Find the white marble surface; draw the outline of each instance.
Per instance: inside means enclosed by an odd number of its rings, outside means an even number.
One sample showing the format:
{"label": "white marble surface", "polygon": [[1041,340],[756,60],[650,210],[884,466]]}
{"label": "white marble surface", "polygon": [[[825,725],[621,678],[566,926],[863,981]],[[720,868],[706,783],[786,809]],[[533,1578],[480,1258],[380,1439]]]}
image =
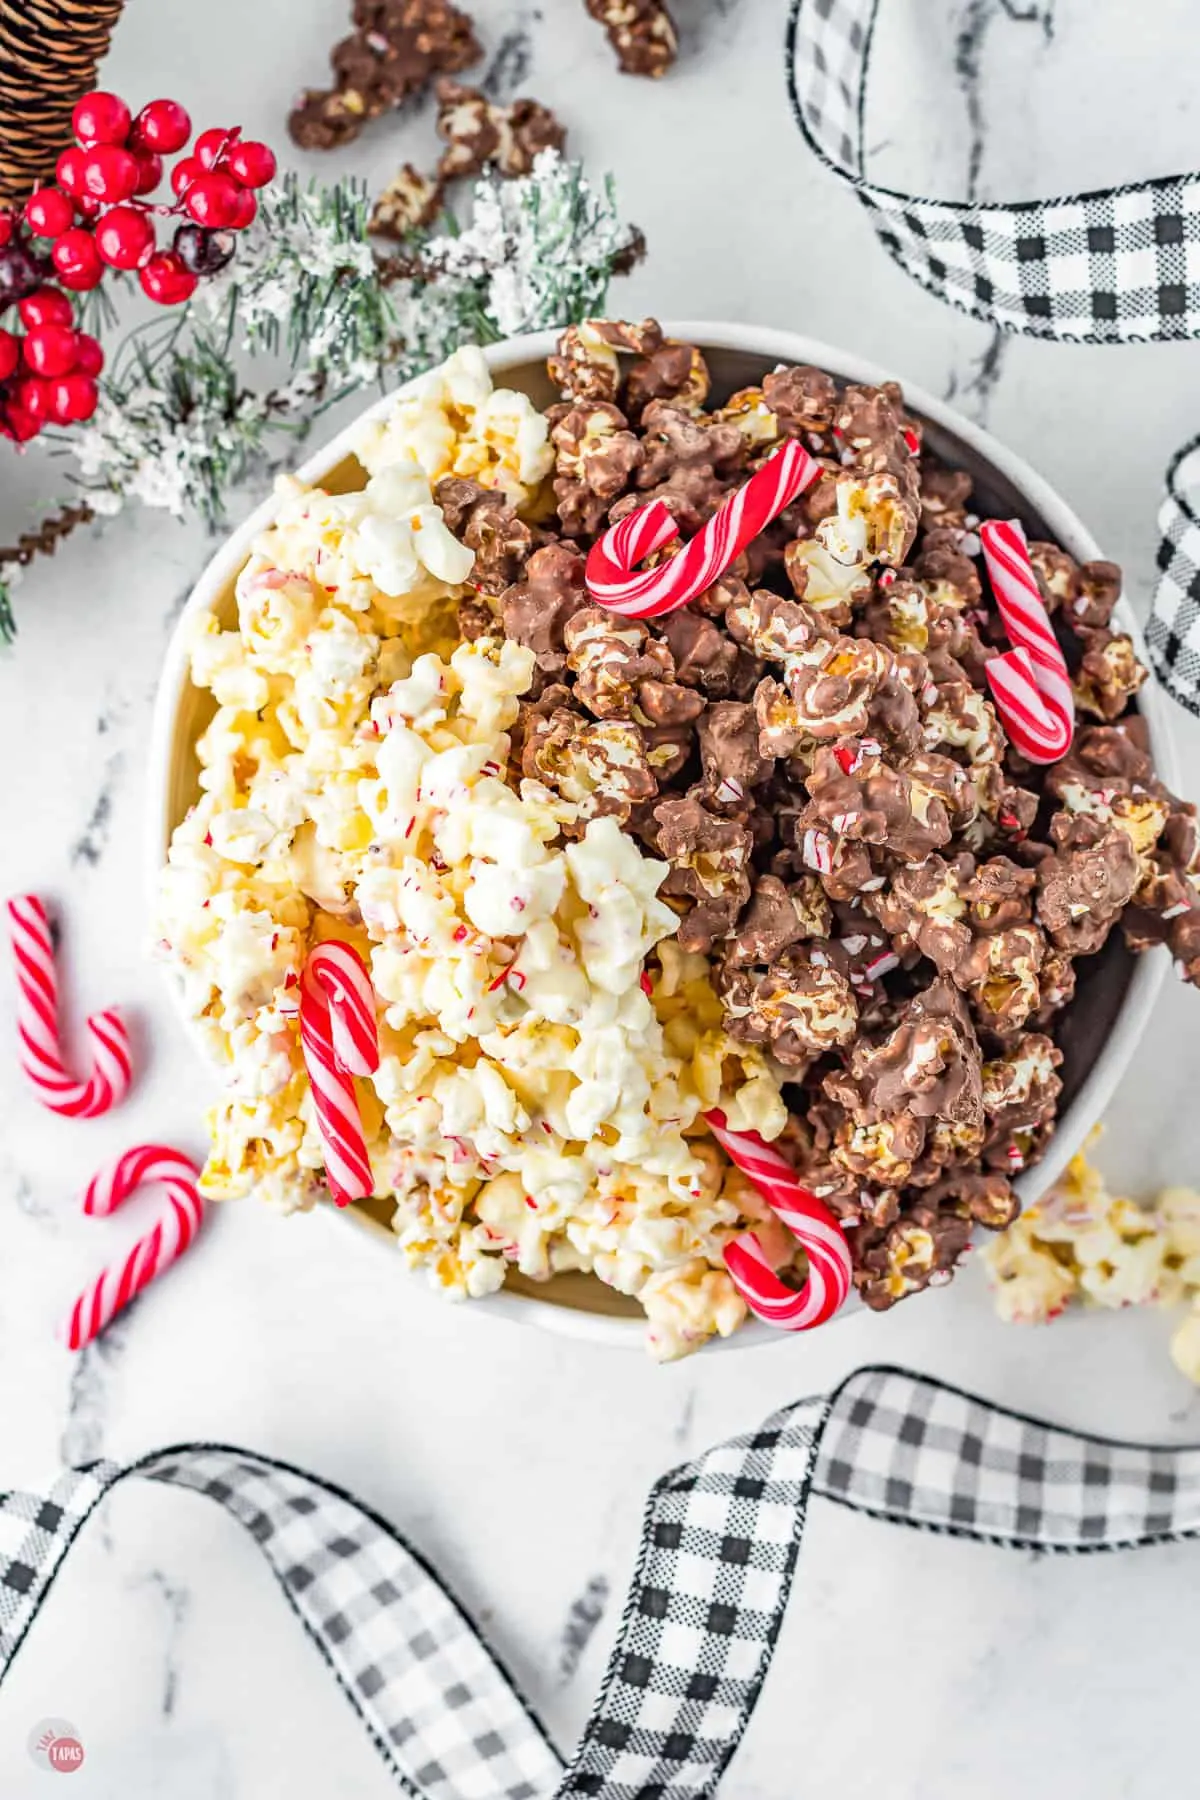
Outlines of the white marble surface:
{"label": "white marble surface", "polygon": [[[633,1356],[545,1338],[439,1302],[351,1232],[311,1219],[282,1224],[248,1204],[221,1212],[195,1252],[94,1351],[72,1361],[52,1340],[63,1301],[136,1224],[83,1222],[74,1195],[100,1156],[146,1134],[195,1145],[205,1081],[144,958],[143,789],[148,710],[166,634],[207,549],[199,531],[140,515],[70,547],[22,589],[20,651],[0,667],[3,883],[65,895],[72,1004],[123,1001],[136,1015],[144,1076],[126,1108],[93,1125],[56,1124],[34,1106],[0,1057],[0,1485],[39,1483],[63,1457],[128,1456],[160,1443],[205,1435],[273,1451],[342,1482],[403,1524],[480,1617],[566,1747],[594,1693],[626,1583],[645,1487],[663,1467],[869,1359],[899,1360],[1070,1422],[1142,1437],[1200,1438],[1200,1400],[1169,1365],[1162,1317],[1087,1318],[1024,1334],[992,1320],[977,1268],[936,1297],[752,1354],[719,1354],[657,1372]],[[619,78],[578,0],[480,0],[476,10],[500,79],[555,103],[592,166],[614,168],[626,208],[647,230],[652,254],[622,298],[630,309],[790,325],[856,349],[954,399],[1045,470],[1127,568],[1132,596],[1147,601],[1161,473],[1174,446],[1194,431],[1200,346],[1073,350],[997,339],[924,296],[885,260],[858,205],[812,163],[790,122],[781,77],[782,0],[679,0],[687,54],[657,90]],[[726,1789],[748,1800],[789,1800],[800,1788],[893,1800],[1108,1795],[1141,1800],[1190,1785],[1195,1751],[1180,1727],[1191,1706],[1200,1549],[1051,1564],[902,1534],[817,1507],[775,1669]],[[124,1492],[88,1534],[0,1695],[0,1791],[16,1799],[44,1791],[24,1744],[38,1718],[66,1714],[88,1750],[72,1793],[123,1800],[240,1800],[293,1792],[376,1800],[395,1790],[246,1542],[214,1509],[166,1492]],[[1182,73],[1198,35],[1190,0],[1143,0],[1139,59],[1127,57],[1125,0],[889,0],[877,58],[879,167],[893,178],[1000,196],[1186,168],[1200,105]],[[106,75],[132,97],[173,90],[207,123],[234,120],[277,140],[293,88],[319,79],[345,0],[131,2]],[[1200,1001],[1171,982],[1149,1038],[1111,1113],[1103,1161],[1138,1190],[1197,1175],[1200,1140],[1192,1077],[1200,1047]],[[428,111],[380,125],[342,162],[374,177],[433,150]],[[0,477],[0,528],[8,536],[57,490],[55,467],[32,454]],[[1200,727],[1174,714],[1187,787],[1200,795]],[[577,1621],[605,1594],[604,1614],[579,1657]]]}

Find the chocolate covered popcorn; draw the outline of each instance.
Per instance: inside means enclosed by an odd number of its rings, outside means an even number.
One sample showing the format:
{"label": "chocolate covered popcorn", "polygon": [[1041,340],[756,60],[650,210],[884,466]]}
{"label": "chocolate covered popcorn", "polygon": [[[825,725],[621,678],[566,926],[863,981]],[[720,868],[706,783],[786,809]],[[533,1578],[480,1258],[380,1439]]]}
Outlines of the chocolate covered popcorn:
{"label": "chocolate covered popcorn", "polygon": [[673,19],[663,0],[586,0],[588,13],[605,27],[623,73],[652,78],[661,77],[674,63],[678,47],[677,35]]}
{"label": "chocolate covered popcorn", "polygon": [[[987,688],[986,665],[1006,644],[985,578],[971,478],[931,456],[896,384],[842,386],[821,369],[779,368],[727,398],[714,393],[702,352],[644,321],[588,321],[565,330],[548,367],[563,399],[547,411],[552,465],[534,527],[538,544],[496,606],[504,634],[534,652],[536,671],[515,732],[523,770],[586,816],[610,816],[669,867],[660,893],[677,918],[676,943],[710,960],[729,1038],[767,1056],[790,1102],[789,1155],[848,1231],[862,1297],[874,1308],[949,1279],[975,1224],[1002,1229],[1019,1210],[1012,1184],[1046,1149],[1062,1084],[1056,1026],[1074,994],[1079,967],[1120,927],[1131,948],[1167,943],[1188,980],[1200,978],[1200,852],[1193,811],[1156,781],[1134,704],[1145,673],[1112,618],[1121,575],[1111,562],[1078,563],[1058,545],[1034,538],[1030,560],[1072,670],[1079,726],[1066,758],[1034,768],[1011,748]],[[656,557],[671,557],[786,437],[798,437],[820,465],[817,478],[702,595],[665,616],[634,620],[593,604],[583,572],[587,549],[608,527],[656,498],[667,503],[680,532]]]}
{"label": "chocolate covered popcorn", "polygon": [[439,72],[461,72],[483,55],[469,16],[445,0],[353,0],[353,33],[338,43],[330,54],[335,86],[325,90],[304,90],[289,116],[289,130],[298,147],[308,150],[340,148],[355,139],[367,123],[422,91]]}

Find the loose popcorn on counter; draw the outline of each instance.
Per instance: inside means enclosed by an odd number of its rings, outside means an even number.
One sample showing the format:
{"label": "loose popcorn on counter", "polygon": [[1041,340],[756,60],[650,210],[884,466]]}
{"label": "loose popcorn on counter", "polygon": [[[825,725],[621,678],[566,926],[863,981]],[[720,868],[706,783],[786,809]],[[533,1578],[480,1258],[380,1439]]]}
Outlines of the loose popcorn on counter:
{"label": "loose popcorn on counter", "polygon": [[522,769],[512,733],[535,673],[535,652],[494,628],[464,638],[459,619],[474,587],[477,553],[447,532],[441,496],[459,519],[491,488],[503,491],[493,523],[532,498],[550,469],[545,423],[520,395],[494,391],[478,353],[461,353],[366,434],[360,455],[371,475],[363,491],[337,496],[291,484],[236,585],[236,630],[204,616],[192,639],[192,677],[217,703],[198,745],[200,798],[174,835],[160,889],[158,936],[223,1081],[201,1186],[213,1199],[256,1193],[284,1211],[309,1207],[324,1195],[322,1148],[298,1040],[298,982],[310,946],[332,936],[353,944],[369,964],[380,1006],[380,1068],[357,1085],[377,1195],[394,1200],[393,1228],[405,1259],[453,1297],[493,1293],[511,1268],[535,1280],[583,1269],[644,1304],[652,1353],[671,1358],[738,1328],[747,1312],[723,1266],[722,1246],[753,1221],[782,1268],[797,1248],[708,1135],[701,1113],[719,1105],[733,1126],[777,1138],[787,1121],[776,1066],[760,1049],[729,1037],[705,958],[674,943],[680,917],[661,895],[669,869],[622,829],[598,776],[562,792]]}
{"label": "loose popcorn on counter", "polygon": [[1007,1323],[1042,1324],[1059,1316],[1072,1301],[1110,1309],[1145,1304],[1172,1306],[1186,1302],[1191,1310],[1172,1336],[1171,1355],[1180,1371],[1200,1384],[1200,1193],[1182,1187],[1165,1188],[1150,1206],[1110,1194],[1099,1171],[1080,1152],[1044,1201],[1030,1208],[983,1252],[997,1312]]}

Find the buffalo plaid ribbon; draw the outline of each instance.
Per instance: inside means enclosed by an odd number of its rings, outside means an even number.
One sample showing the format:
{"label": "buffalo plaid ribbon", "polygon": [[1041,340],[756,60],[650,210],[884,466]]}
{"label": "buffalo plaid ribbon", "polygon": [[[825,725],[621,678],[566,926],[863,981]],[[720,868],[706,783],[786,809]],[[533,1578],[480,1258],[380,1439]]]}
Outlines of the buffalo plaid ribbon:
{"label": "buffalo plaid ribbon", "polygon": [[[1080,194],[1025,202],[956,202],[908,195],[870,180],[867,170],[867,101],[871,46],[880,0],[792,0],[786,47],[787,76],[794,116],[811,149],[832,172],[855,189],[882,244],[901,268],[936,297],[1003,330],[1070,343],[1121,344],[1200,337],[1200,174],[1167,176]],[[1175,459],[1160,517],[1159,578],[1146,635],[1151,663],[1169,693],[1200,715],[1200,525],[1189,496],[1200,491],[1200,450],[1193,443]]]}
{"label": "buffalo plaid ribbon", "polygon": [[113,1486],[132,1475],[205,1494],[223,1507],[257,1542],[288,1602],[350,1701],[401,1789],[424,1800],[694,1800],[715,1793],[755,1708],[783,1620],[811,1496],[887,1521],[1015,1549],[1074,1553],[1112,1551],[1200,1536],[1200,1449],[1136,1445],[1084,1435],[1018,1414],[921,1375],[876,1366],[855,1372],[830,1396],[802,1400],[662,1478],[650,1492],[635,1571],[606,1676],[580,1744],[565,1764],[493,1652],[426,1562],[392,1526],[334,1484],[270,1458],[219,1444],[188,1444],[150,1453],[128,1466],[103,1461],[64,1472],[47,1497],[15,1492],[0,1496],[0,1682],[39,1612],[79,1530]]}

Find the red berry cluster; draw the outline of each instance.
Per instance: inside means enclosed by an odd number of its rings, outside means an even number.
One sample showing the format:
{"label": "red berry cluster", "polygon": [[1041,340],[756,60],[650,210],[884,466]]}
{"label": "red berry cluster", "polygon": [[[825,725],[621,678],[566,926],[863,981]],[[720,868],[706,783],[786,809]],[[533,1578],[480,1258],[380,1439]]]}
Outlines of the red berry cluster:
{"label": "red berry cluster", "polygon": [[[169,174],[174,200],[163,205],[150,199],[163,181],[164,159],[185,149],[193,132],[190,117],[179,103],[165,98],[150,102],[135,117],[118,95],[97,90],[80,99],[71,115],[75,143],[57,158],[56,183],[33,192],[19,216],[0,210],[0,315],[16,303],[25,336],[0,328],[0,434],[25,442],[47,423],[75,423],[93,416],[104,355],[95,339],[74,329],[74,309],[65,289],[83,293],[99,285],[106,267],[136,272],[145,295],[164,306],[188,300],[201,277],[216,274],[234,255],[235,233],[251,224],[258,210],[254,191],[272,180],[277,163],[268,145],[241,139],[239,127],[204,131]],[[176,220],[170,248],[158,248],[157,220]],[[51,244],[48,256],[35,241]]]}
{"label": "red berry cluster", "polygon": [[[57,162],[57,186],[38,190],[25,205],[25,220],[33,234],[54,240],[51,259],[62,284],[83,291],[99,284],[103,266],[138,271],[141,286],[150,299],[173,305],[191,296],[199,276],[216,272],[233,254],[232,242],[215,245],[202,233],[237,232],[250,224],[258,210],[253,190],[267,184],[275,175],[275,156],[265,144],[241,141],[238,128],[206,130],[171,172],[170,184],[176,198],[172,205],[155,205],[146,199],[162,182],[164,158],[183,150],[191,137],[191,120],[182,106],[167,98],[150,102],[135,118],[118,96],[98,90],[78,101],[72,116],[76,145],[64,151]],[[158,249],[155,219],[160,217],[192,220],[176,229],[171,249]]]}
{"label": "red berry cluster", "polygon": [[0,327],[0,433],[23,442],[36,435],[46,423],[68,424],[85,421],[93,415],[98,401],[97,377],[105,362],[101,346],[93,336],[75,329],[72,303],[60,289],[41,285],[18,302],[20,321],[26,328],[23,338]]}

